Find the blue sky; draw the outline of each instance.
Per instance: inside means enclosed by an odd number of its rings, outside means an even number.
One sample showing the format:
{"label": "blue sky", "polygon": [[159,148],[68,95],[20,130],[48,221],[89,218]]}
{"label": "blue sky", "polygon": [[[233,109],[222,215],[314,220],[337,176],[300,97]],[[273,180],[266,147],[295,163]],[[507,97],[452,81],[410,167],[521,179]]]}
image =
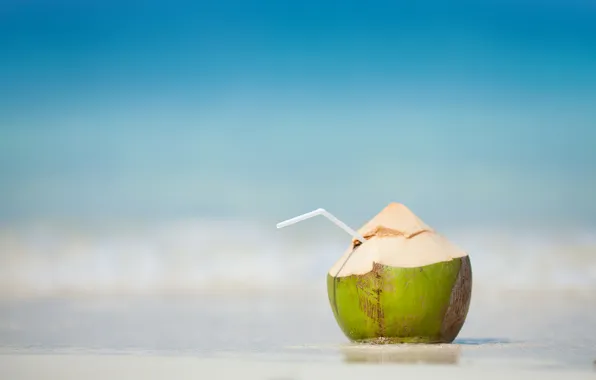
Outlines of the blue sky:
{"label": "blue sky", "polygon": [[531,220],[562,219],[571,223],[596,222],[596,129],[596,7],[584,1],[394,2],[307,1],[291,3],[278,1],[148,2],[139,7],[131,2],[104,1],[97,5],[82,5],[75,1],[3,2],[0,8],[0,207],[2,219],[37,217],[110,217],[219,214],[277,218],[322,206],[348,214],[366,217],[389,201],[400,201],[437,218],[453,217],[461,221],[525,219]]}

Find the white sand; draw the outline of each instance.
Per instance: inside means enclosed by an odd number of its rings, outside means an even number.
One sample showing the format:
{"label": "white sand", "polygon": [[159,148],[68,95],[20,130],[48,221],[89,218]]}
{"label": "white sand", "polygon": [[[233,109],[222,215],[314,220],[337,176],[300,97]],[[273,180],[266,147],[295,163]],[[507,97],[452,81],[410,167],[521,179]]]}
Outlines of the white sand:
{"label": "white sand", "polygon": [[374,376],[398,377],[412,375],[418,380],[438,375],[460,379],[571,379],[596,378],[593,361],[596,357],[596,299],[544,293],[497,297],[477,294],[456,345],[430,346],[357,346],[350,344],[335,323],[324,292],[309,294],[249,295],[196,295],[143,298],[85,298],[0,300],[0,380],[137,379],[261,379],[266,380],[335,379],[340,376],[346,380]]}
{"label": "white sand", "polygon": [[8,380],[42,380],[47,379],[58,380],[91,380],[176,379],[209,380],[213,379],[256,380],[297,380],[301,379],[316,380],[341,379],[345,380],[370,378],[383,379],[407,378],[420,380],[436,378],[466,380],[493,380],[539,379],[543,380],[558,379],[596,379],[596,373],[573,371],[544,370],[540,371],[502,369],[462,368],[437,365],[400,366],[396,365],[380,365],[324,363],[309,363],[286,361],[272,361],[237,359],[213,359],[186,357],[142,356],[102,356],[40,355],[0,355],[0,378]]}

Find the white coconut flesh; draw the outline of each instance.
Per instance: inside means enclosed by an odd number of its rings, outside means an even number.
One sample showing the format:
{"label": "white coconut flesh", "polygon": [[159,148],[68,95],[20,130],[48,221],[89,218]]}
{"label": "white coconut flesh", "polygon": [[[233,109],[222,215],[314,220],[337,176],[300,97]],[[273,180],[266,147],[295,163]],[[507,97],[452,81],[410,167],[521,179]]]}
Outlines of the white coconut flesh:
{"label": "white coconut flesh", "polygon": [[372,270],[375,263],[387,266],[406,268],[419,267],[447,261],[467,256],[467,254],[424,223],[405,206],[397,203],[391,203],[370,221],[357,231],[367,240],[363,244],[355,240],[340,259],[330,268],[329,275],[336,277],[346,277],[352,275],[364,275]]}

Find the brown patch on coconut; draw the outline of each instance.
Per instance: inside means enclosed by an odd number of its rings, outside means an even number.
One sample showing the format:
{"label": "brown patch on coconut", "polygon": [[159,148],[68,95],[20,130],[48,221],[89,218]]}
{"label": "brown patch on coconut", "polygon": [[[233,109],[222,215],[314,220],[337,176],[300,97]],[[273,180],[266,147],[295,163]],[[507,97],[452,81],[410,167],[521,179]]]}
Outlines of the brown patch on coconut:
{"label": "brown patch on coconut", "polygon": [[382,265],[377,263],[373,263],[373,270],[365,275],[357,275],[356,278],[357,290],[359,301],[359,309],[378,325],[380,335],[383,335],[385,331],[385,318],[384,311],[381,304],[381,296],[384,290],[384,275],[385,267]]}
{"label": "brown patch on coconut", "polygon": [[456,338],[464,324],[468,311],[471,299],[472,277],[472,273],[470,261],[468,256],[461,258],[461,264],[456,281],[453,287],[448,308],[442,322],[441,332],[441,336],[444,341],[450,343]]}

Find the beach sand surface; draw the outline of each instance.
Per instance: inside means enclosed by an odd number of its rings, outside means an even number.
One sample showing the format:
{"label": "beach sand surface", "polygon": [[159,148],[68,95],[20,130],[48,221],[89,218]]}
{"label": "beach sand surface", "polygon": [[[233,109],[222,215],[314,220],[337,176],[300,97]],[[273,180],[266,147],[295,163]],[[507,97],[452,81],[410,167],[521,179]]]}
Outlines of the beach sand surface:
{"label": "beach sand surface", "polygon": [[340,378],[415,376],[423,378],[440,375],[444,378],[514,379],[535,376],[542,379],[567,378],[575,379],[596,378],[594,363],[596,356],[596,296],[583,294],[547,292],[504,292],[490,295],[476,294],[466,323],[454,344],[440,345],[361,345],[349,343],[336,325],[324,292],[280,290],[267,293],[229,292],[144,297],[136,296],[71,296],[44,298],[11,298],[0,301],[0,379],[155,379],[159,378],[184,379],[259,379],[274,380]]}
{"label": "beach sand surface", "polygon": [[459,368],[440,365],[436,366],[374,366],[363,364],[356,364],[348,366],[336,363],[303,363],[292,361],[278,361],[235,359],[214,359],[183,357],[145,356],[62,356],[48,355],[18,356],[9,355],[0,358],[0,375],[4,379],[59,379],[63,380],[80,379],[146,379],[234,379],[255,380],[344,379],[385,378],[408,377],[422,380],[436,378],[469,380],[482,379],[489,380],[538,378],[543,380],[558,379],[595,379],[596,375],[592,373],[579,371],[537,370],[498,368],[488,370],[480,368]]}

